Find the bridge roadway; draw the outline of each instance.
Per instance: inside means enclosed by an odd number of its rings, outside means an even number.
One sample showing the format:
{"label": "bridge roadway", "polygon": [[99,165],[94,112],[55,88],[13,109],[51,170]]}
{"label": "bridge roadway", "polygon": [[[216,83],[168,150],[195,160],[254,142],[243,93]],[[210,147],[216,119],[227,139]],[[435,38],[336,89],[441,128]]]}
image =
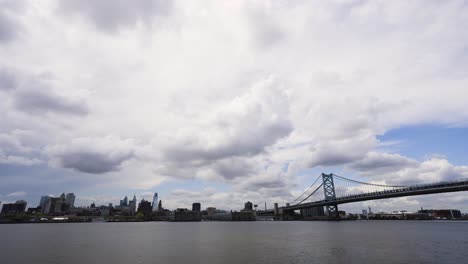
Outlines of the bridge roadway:
{"label": "bridge roadway", "polygon": [[[304,203],[288,206],[290,207],[280,207],[284,211],[290,211],[315,207],[334,205],[357,202],[372,200],[393,198],[400,197],[420,195],[442,193],[465,191],[468,191],[468,180],[462,180],[464,181],[444,182],[432,184],[410,186],[397,189],[353,195],[350,195],[337,198],[333,200],[322,200],[314,202]],[[273,209],[270,210],[261,211],[257,212],[262,215],[275,213]]]}

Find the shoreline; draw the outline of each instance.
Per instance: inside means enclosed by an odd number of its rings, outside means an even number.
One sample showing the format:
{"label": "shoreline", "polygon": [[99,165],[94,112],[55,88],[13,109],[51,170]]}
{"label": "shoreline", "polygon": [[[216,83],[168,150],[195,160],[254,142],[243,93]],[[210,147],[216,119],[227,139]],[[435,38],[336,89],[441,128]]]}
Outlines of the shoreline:
{"label": "shoreline", "polygon": [[452,222],[463,222],[468,221],[468,219],[420,219],[416,220],[404,219],[344,219],[318,219],[296,220],[272,220],[266,221],[262,220],[256,221],[223,221],[213,220],[191,221],[158,220],[158,221],[131,220],[125,221],[111,221],[105,220],[93,221],[93,219],[78,219],[80,220],[63,221],[59,220],[43,221],[0,221],[0,225],[23,224],[66,224],[89,223],[138,223],[159,222],[178,223],[209,222],[343,222],[341,221],[347,222],[351,221],[362,222],[381,222],[385,221],[390,222]]}

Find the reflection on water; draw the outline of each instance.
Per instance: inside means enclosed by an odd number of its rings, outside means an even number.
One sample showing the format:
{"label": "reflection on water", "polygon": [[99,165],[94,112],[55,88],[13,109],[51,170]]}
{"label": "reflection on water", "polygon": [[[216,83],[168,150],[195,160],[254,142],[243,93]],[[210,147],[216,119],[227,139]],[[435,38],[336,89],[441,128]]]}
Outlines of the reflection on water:
{"label": "reflection on water", "polygon": [[354,222],[215,222],[183,223],[154,222],[140,223],[108,223],[0,225],[0,264],[30,263],[46,264],[57,263],[185,263],[369,263],[464,263],[468,257],[468,222],[372,221],[358,221]]}

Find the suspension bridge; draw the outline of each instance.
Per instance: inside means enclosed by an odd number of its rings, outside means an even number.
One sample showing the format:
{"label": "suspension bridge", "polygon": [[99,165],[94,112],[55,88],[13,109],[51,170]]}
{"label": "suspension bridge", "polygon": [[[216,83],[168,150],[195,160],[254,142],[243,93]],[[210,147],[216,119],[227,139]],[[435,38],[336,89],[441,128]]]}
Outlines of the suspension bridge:
{"label": "suspension bridge", "polygon": [[275,208],[270,210],[259,211],[257,215],[275,215],[284,214],[282,215],[294,214],[294,211],[299,210],[302,215],[313,216],[321,216],[338,217],[338,205],[343,204],[364,201],[419,195],[465,191],[468,191],[468,179],[455,181],[413,185],[407,186],[370,183],[355,180],[334,174],[329,174],[321,173],[315,180],[305,191],[292,202],[283,207],[279,207],[275,203]]}

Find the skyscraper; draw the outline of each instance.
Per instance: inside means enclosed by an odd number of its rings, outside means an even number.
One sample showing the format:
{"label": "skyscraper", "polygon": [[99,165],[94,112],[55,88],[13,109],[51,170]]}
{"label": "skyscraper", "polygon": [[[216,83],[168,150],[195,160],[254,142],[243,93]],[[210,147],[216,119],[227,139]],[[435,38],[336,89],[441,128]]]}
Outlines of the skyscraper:
{"label": "skyscraper", "polygon": [[69,208],[73,208],[74,207],[75,197],[74,193],[69,193],[66,195],[65,202],[67,205],[68,203]]}
{"label": "skyscraper", "polygon": [[120,201],[120,206],[128,206],[128,199],[126,195],[123,200]]}
{"label": "skyscraper", "polygon": [[252,211],[253,209],[253,204],[249,201],[245,203],[244,210],[247,211]]}
{"label": "skyscraper", "polygon": [[129,203],[129,207],[131,208],[132,214],[136,212],[136,208],[137,200],[135,194],[133,198]]}
{"label": "skyscraper", "polygon": [[147,201],[146,201],[143,199],[142,199],[138,206],[138,211],[139,213],[143,213],[145,216],[149,216],[151,215],[152,207],[151,202]]}
{"label": "skyscraper", "polygon": [[40,202],[39,205],[42,209],[44,209],[46,204],[50,197],[51,196],[41,196]]}
{"label": "skyscraper", "polygon": [[0,213],[2,215],[11,215],[24,214],[24,211],[25,213],[27,203],[23,200],[19,200],[14,203],[8,204],[4,204]]}
{"label": "skyscraper", "polygon": [[192,211],[196,212],[200,212],[201,210],[201,204],[199,203],[193,203],[192,206]]}
{"label": "skyscraper", "polygon": [[158,211],[158,193],[154,193],[152,205],[152,211]]}

